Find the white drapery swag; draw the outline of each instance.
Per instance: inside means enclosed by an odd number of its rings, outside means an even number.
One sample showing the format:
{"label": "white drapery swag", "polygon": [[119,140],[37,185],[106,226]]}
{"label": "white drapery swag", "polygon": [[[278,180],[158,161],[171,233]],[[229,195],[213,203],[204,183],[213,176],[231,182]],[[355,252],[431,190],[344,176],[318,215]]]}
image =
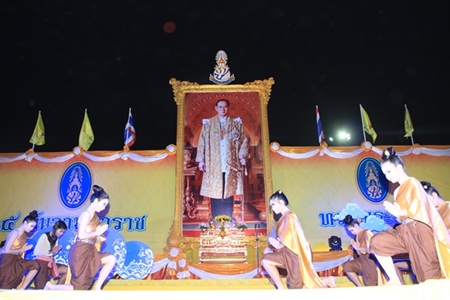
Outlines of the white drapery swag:
{"label": "white drapery swag", "polygon": [[69,160],[77,156],[83,156],[94,162],[104,162],[113,161],[118,159],[127,160],[129,159],[137,162],[141,162],[145,163],[157,161],[165,158],[176,153],[176,145],[169,145],[163,150],[141,151],[121,151],[117,152],[111,151],[97,151],[89,152],[83,151],[83,149],[79,147],[75,147],[71,153],[63,154],[59,153],[46,153],[40,154],[30,150],[22,154],[0,154],[0,163],[7,163],[24,160],[31,162],[33,159],[45,163],[61,163]]}
{"label": "white drapery swag", "polygon": [[[382,152],[385,147],[374,147],[371,143],[366,141],[367,142],[362,143],[360,147],[331,147],[329,148],[325,146],[315,147],[289,147],[281,146],[275,142],[271,143],[270,147],[271,151],[278,153],[280,155],[293,159],[307,159],[318,154],[322,156],[326,155],[334,158],[341,159],[351,158],[356,156],[365,151],[373,151],[381,157]],[[418,143],[411,146],[394,146],[398,155],[403,156],[412,154],[417,155],[424,154],[432,156],[450,156],[450,146],[420,146]]]}

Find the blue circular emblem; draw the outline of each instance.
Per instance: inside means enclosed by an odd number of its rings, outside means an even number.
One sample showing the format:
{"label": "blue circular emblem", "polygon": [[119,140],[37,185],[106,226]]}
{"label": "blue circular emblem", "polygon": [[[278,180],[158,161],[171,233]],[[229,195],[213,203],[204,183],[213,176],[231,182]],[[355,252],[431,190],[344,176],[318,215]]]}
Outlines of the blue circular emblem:
{"label": "blue circular emblem", "polygon": [[389,184],[387,180],[382,172],[379,160],[372,157],[367,157],[362,159],[358,166],[356,175],[359,189],[364,196],[371,202],[378,203],[382,201],[386,198],[389,188]]}
{"label": "blue circular emblem", "polygon": [[63,174],[60,183],[60,198],[62,202],[66,207],[70,209],[74,209],[79,207],[84,204],[90,192],[92,184],[92,177],[91,172],[86,164],[79,162],[75,162],[68,167]]}

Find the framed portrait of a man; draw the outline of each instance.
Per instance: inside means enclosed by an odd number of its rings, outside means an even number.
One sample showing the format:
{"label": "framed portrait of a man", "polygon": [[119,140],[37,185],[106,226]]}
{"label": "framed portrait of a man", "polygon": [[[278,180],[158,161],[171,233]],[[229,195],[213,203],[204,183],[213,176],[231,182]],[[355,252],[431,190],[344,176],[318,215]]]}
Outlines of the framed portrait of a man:
{"label": "framed portrait of a man", "polygon": [[201,84],[170,79],[177,105],[177,135],[176,206],[174,225],[172,231],[183,237],[198,237],[201,231],[201,224],[210,224],[222,216],[228,216],[231,226],[246,225],[248,234],[254,234],[255,229],[267,229],[268,215],[268,206],[266,200],[272,193],[267,109],[273,78],[248,83],[224,85],[214,84]]}

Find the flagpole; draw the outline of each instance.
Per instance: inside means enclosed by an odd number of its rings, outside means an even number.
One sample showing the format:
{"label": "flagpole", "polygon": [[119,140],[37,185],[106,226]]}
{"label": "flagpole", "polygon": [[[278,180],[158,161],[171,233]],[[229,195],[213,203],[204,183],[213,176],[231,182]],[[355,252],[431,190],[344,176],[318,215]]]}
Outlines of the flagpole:
{"label": "flagpole", "polygon": [[[318,105],[316,105],[316,124],[317,130],[319,130],[319,126],[318,122],[320,121],[321,122],[320,118],[319,120],[318,117]],[[322,137],[320,132],[318,132],[318,136],[321,136],[318,138],[319,144],[320,147],[322,144]]]}
{"label": "flagpole", "polygon": [[33,139],[32,150],[34,151],[36,140],[36,133],[33,133]]}
{"label": "flagpole", "polygon": [[360,105],[359,104],[360,108],[360,114],[362,125],[362,129],[363,133],[364,141],[366,141],[366,136],[364,128],[364,124],[362,112],[362,106]]}

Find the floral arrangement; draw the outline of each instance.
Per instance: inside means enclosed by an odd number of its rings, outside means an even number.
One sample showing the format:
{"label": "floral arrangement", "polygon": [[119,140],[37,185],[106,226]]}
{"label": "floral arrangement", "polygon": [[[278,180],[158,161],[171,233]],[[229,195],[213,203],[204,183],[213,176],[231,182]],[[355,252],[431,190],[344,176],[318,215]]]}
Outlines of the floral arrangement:
{"label": "floral arrangement", "polygon": [[203,222],[199,224],[199,228],[202,229],[209,229],[210,227],[211,226],[207,223]]}
{"label": "floral arrangement", "polygon": [[231,217],[227,215],[218,215],[213,219],[217,222],[227,222],[231,221]]}
{"label": "floral arrangement", "polygon": [[246,229],[248,228],[247,224],[243,223],[237,223],[236,226],[236,228],[241,229]]}

